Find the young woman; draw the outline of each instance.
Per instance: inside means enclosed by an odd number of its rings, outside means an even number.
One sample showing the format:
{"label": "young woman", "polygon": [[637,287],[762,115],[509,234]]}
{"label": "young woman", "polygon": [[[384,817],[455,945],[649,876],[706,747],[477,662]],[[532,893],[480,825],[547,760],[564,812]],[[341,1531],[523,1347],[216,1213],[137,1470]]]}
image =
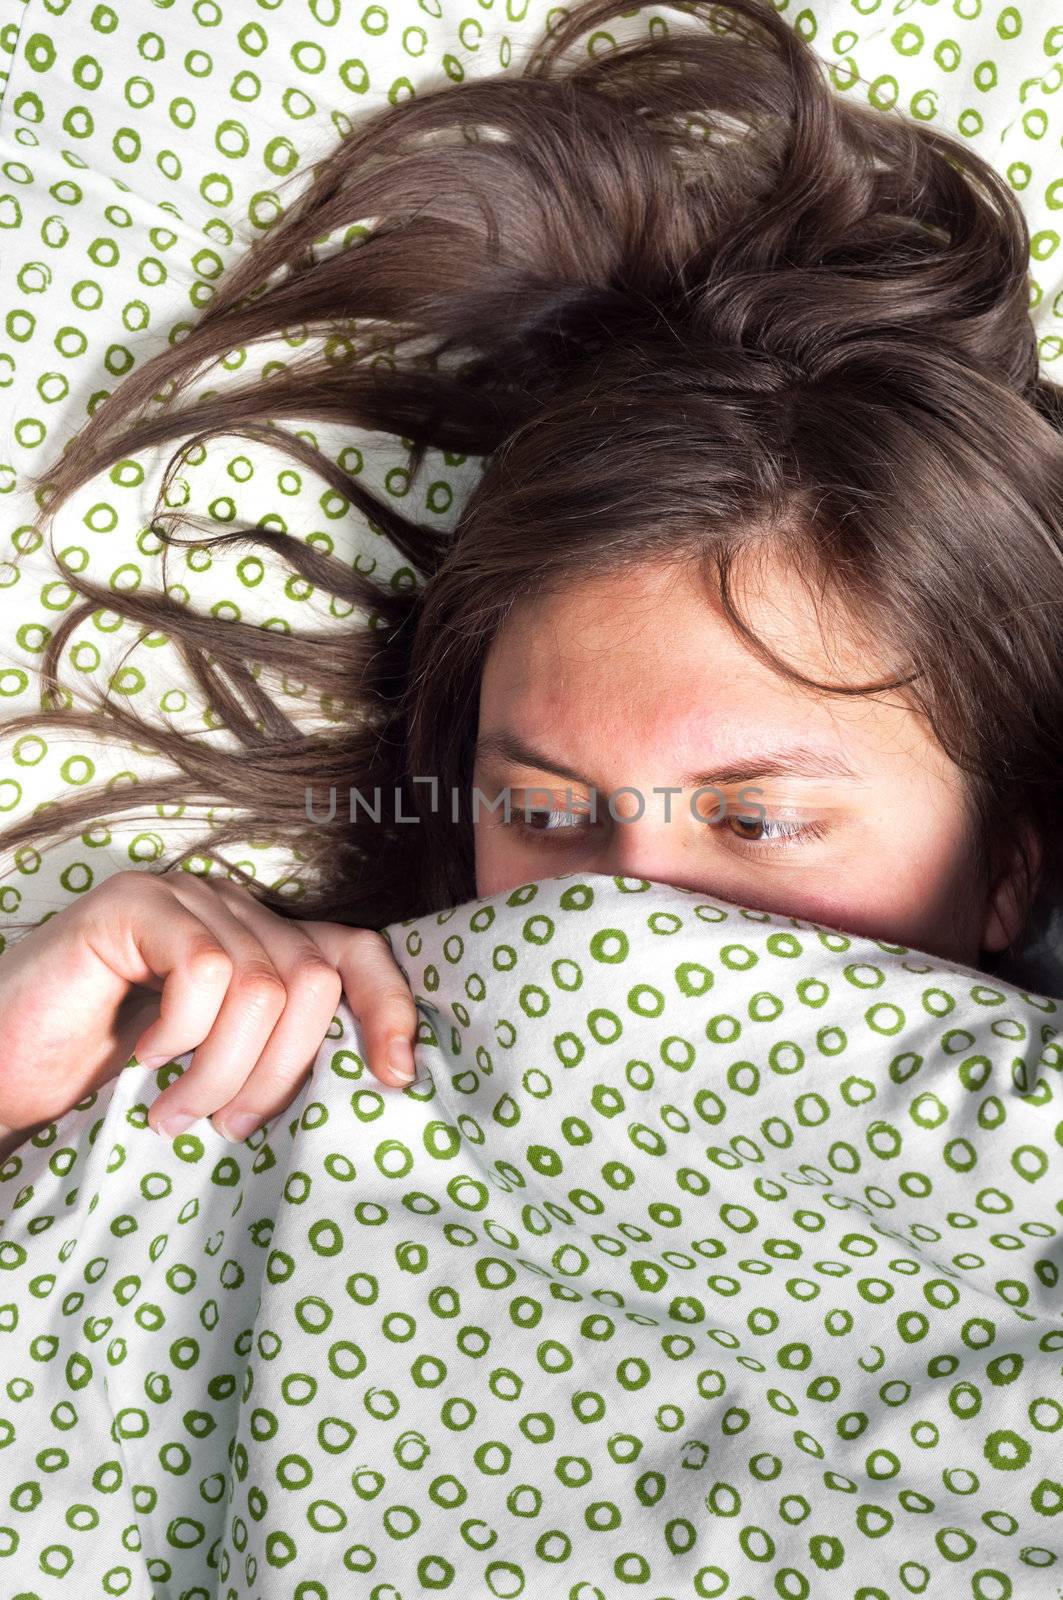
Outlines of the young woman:
{"label": "young woman", "polygon": [[[414,1035],[414,1005],[375,927],[563,871],[626,872],[904,944],[971,966],[1013,961],[1060,899],[1063,869],[1063,393],[1040,374],[1029,304],[1027,229],[1015,198],[994,171],[949,134],[844,100],[825,82],[820,61],[765,0],[675,8],[710,23],[563,65],[566,48],[624,8],[593,0],[568,15],[520,76],[450,85],[375,114],[318,167],[306,192],[233,269],[193,332],[126,379],[37,486],[50,519],[68,495],[115,459],[177,435],[257,431],[279,414],[342,420],[409,439],[416,474],[429,446],[484,456],[484,472],[448,536],[406,519],[294,435],[287,445],[368,514],[419,574],[414,590],[385,587],[294,538],[248,528],[199,541],[261,543],[323,588],[367,608],[364,625],[307,639],[201,617],[162,596],[104,591],[70,573],[85,598],[53,638],[45,664],[60,725],[99,728],[98,712],[64,705],[55,670],[65,637],[101,604],[169,635],[239,743],[222,751],[110,707],[109,728],[170,757],[178,775],[139,783],[124,806],[207,795],[237,815],[156,875],[123,872],[27,935],[0,961],[0,1119],[24,1137],[127,1061],[198,1050],[190,1068],[151,1110],[263,1120],[297,1093],[342,990],[364,1026],[372,1068],[385,1079],[388,1035]],[[326,328],[356,315],[372,324],[347,368],[323,359],[130,425],[127,418],[167,383],[169,400],[210,360],[297,323]],[[193,855],[263,835],[287,841],[306,869],[301,900],[171,870]],[[248,662],[288,671],[323,694],[360,697],[360,720],[332,733],[299,730],[265,694]],[[101,796],[90,793],[18,822],[0,837],[11,848],[97,819]],[[76,1049],[56,1017],[72,992],[104,1020]],[[312,241],[370,218],[352,248],[315,262]],[[339,794],[333,821],[307,824],[307,795]],[[345,799],[400,791],[378,820]]]}

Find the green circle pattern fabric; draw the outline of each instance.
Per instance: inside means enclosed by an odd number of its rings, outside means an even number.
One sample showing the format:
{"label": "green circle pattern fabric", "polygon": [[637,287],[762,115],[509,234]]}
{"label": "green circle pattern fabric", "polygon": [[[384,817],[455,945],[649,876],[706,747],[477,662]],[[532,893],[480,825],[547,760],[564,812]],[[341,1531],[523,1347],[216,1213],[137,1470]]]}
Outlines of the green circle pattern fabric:
{"label": "green circle pattern fabric", "polygon": [[[523,0],[163,0],[76,4],[69,0],[0,0],[0,713],[37,711],[41,654],[76,597],[47,547],[28,543],[34,505],[23,476],[42,467],[130,371],[181,336],[208,305],[221,275],[287,206],[307,169],[371,109],[467,76],[517,72],[556,8]],[[1031,229],[1032,310],[1043,366],[1050,373],[1063,350],[1063,253],[1060,249],[1063,23],[1044,5],[985,0],[779,0],[778,9],[827,64],[833,90],[950,130],[993,163],[1020,197]],[[116,591],[164,589],[214,616],[288,629],[348,625],[347,609],[277,562],[239,551],[173,550],[163,568],[161,541],[148,525],[170,446],[138,454],[86,484],[64,507],[54,538],[62,565]],[[261,521],[403,587],[414,580],[398,552],[325,483],[270,446],[224,435],[186,454],[166,503],[216,525]],[[203,832],[202,819],[163,814],[94,828],[45,855],[26,849],[0,880],[0,938],[6,921],[39,917],[62,907],[117,870],[170,860]],[[226,737],[169,640],[158,632],[145,638],[115,610],[84,619],[64,648],[64,684],[106,686],[146,717]],[[105,778],[117,783],[174,769],[120,743],[45,728],[3,740],[0,818],[9,821]],[[402,441],[314,423],[296,431],[403,510],[445,530],[478,476],[476,461],[432,451],[414,483]],[[265,371],[306,342],[303,329],[233,353],[190,388],[191,395]],[[586,40],[595,52],[651,30],[697,27],[671,8],[649,5]],[[299,866],[286,851],[251,840],[234,857],[258,879],[296,891]],[[268,686],[293,720],[350,717],[353,707],[313,704],[298,683]],[[317,242],[319,252],[341,247],[341,237]]]}
{"label": "green circle pattern fabric", "polygon": [[382,1090],[365,1068],[359,1026],[342,1006],[298,1100],[244,1146],[228,1146],[205,1118],[170,1144],[146,1127],[147,1103],[191,1057],[153,1073],[135,1065],[11,1155],[0,1169],[0,1593],[35,1600],[74,1594],[200,1600],[404,1600],[417,1596],[770,1600],[894,1600],[921,1594],[978,1600],[1049,1600],[1061,1592],[1063,1385],[1060,1004],[907,951],[635,879],[567,874],[386,929],[419,1006],[418,1079],[406,1092]]}

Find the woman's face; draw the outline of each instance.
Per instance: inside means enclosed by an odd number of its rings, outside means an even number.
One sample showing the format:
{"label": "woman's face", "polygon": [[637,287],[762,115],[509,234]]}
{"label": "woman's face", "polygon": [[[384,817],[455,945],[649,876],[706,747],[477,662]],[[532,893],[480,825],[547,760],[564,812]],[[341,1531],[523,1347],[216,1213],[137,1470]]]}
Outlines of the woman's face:
{"label": "woman's face", "polygon": [[[689,570],[673,563],[582,580],[557,595],[517,606],[489,649],[481,684],[473,805],[477,895],[487,897],[530,881],[578,871],[643,878],[907,946],[971,966],[1012,939],[1020,918],[1012,871],[987,886],[975,869],[975,840],[964,777],[939,748],[919,716],[896,695],[851,698],[821,693],[787,680],[755,657]],[[869,681],[890,670],[881,653],[827,617],[816,618],[806,588],[775,565],[735,597],[756,634],[798,670],[826,681]],[[589,812],[596,790],[597,820]]]}

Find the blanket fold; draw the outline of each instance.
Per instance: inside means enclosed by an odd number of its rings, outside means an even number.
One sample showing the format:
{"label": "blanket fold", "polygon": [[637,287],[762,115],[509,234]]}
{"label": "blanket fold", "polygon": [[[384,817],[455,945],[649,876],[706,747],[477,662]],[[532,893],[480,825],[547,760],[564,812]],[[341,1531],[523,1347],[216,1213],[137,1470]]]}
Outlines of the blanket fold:
{"label": "blanket fold", "polygon": [[1063,1086],[1059,1004],[939,960],[640,880],[569,874],[386,929],[419,1006],[418,1079],[406,1092],[383,1089],[365,1068],[359,1024],[342,1004],[300,1096],[245,1146],[229,1146],[204,1119],[170,1144],[146,1127],[147,1105],[190,1055],[155,1073],[135,1065],[10,1156],[0,1170],[0,1594],[161,1600],[396,1600],[448,1591],[463,1600],[738,1597],[888,1600],[919,1594],[1043,1600],[1061,1595]]}

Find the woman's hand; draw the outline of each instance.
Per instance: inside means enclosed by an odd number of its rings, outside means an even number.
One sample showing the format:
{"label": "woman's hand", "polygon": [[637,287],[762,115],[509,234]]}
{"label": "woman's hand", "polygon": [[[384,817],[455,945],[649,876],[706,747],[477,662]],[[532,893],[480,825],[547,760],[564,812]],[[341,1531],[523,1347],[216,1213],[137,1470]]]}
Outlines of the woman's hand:
{"label": "woman's hand", "polygon": [[139,1063],[153,1067],[195,1049],[189,1068],[153,1101],[149,1125],[170,1137],[200,1117],[210,1116],[223,1136],[237,1141],[290,1105],[305,1080],[343,995],[362,1026],[370,1070],[384,1083],[403,1086],[414,1077],[412,1046],[418,1019],[412,994],[381,933],[328,922],[290,920],[262,906],[247,890],[224,878],[205,880],[191,873],[126,870],[112,876],[23,937],[0,960],[0,1158],[32,1132],[58,1117],[113,1076],[135,1055]]}

